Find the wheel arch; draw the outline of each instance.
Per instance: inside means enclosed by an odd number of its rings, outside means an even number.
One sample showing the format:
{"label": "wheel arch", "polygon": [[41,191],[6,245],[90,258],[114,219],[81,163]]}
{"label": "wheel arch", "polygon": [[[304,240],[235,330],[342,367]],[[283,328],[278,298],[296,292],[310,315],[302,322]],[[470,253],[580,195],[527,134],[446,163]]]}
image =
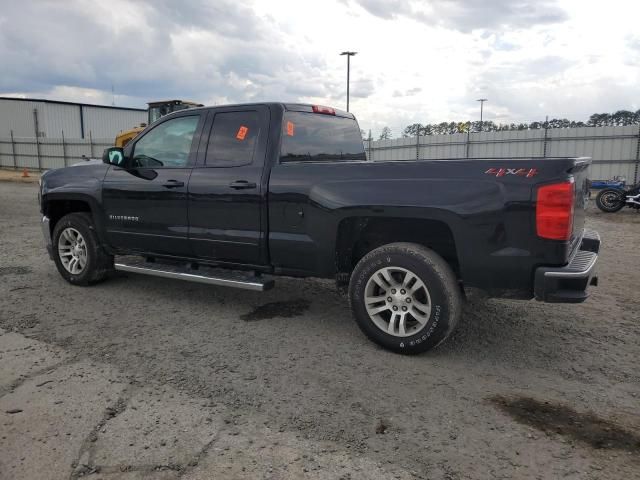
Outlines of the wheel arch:
{"label": "wheel arch", "polygon": [[349,277],[359,260],[369,252],[385,244],[400,242],[415,243],[426,247],[434,251],[448,263],[456,275],[460,277],[460,266],[458,250],[453,231],[447,223],[441,220],[421,218],[395,216],[391,217],[360,216],[344,218],[338,225],[336,241],[336,266],[338,281],[342,283],[348,282]]}
{"label": "wheel arch", "polygon": [[72,194],[66,193],[62,195],[57,195],[54,193],[50,193],[44,196],[42,204],[42,213],[49,218],[49,222],[50,233],[52,233],[58,221],[66,215],[71,213],[80,212],[85,212],[90,214],[98,236],[101,241],[104,237],[103,224],[101,214],[102,211],[94,198],[89,195],[78,193]]}

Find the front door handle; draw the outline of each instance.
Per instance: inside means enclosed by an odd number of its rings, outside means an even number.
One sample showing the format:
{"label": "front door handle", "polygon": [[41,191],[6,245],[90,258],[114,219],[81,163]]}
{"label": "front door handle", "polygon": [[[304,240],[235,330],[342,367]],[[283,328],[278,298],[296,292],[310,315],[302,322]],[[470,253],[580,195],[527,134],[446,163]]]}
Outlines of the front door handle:
{"label": "front door handle", "polygon": [[248,180],[238,180],[229,184],[229,187],[235,189],[253,189],[257,187],[256,183],[247,181]]}
{"label": "front door handle", "polygon": [[184,186],[184,182],[171,179],[173,180],[168,180],[167,182],[163,184],[164,187],[169,188],[183,187]]}

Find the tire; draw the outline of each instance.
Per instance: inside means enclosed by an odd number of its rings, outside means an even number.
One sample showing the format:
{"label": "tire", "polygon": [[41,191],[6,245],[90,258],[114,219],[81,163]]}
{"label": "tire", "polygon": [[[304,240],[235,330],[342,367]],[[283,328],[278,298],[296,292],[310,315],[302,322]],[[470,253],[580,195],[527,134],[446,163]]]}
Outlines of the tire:
{"label": "tire", "polygon": [[624,207],[624,195],[622,191],[615,189],[606,189],[599,192],[596,198],[596,204],[599,209],[604,212],[609,213],[613,213],[618,211]]}
{"label": "tire", "polygon": [[55,264],[62,277],[70,283],[74,285],[88,286],[102,281],[113,268],[113,256],[107,254],[100,245],[91,216],[86,212],[69,213],[61,218],[55,225],[52,236],[52,249]]}
{"label": "tire", "polygon": [[418,354],[429,350],[440,344],[452,333],[460,318],[462,306],[462,294],[455,275],[449,265],[435,252],[418,244],[408,243],[391,243],[378,248],[370,252],[359,261],[352,274],[349,287],[349,298],[352,312],[359,327],[371,340],[388,350],[404,354]]}

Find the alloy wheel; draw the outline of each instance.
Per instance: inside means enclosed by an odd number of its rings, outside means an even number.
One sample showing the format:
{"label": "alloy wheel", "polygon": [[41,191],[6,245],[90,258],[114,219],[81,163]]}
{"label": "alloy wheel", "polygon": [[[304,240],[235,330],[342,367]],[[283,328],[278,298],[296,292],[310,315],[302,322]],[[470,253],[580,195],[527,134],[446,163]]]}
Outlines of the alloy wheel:
{"label": "alloy wheel", "polygon": [[377,327],[388,334],[399,337],[406,337],[417,334],[426,326],[431,314],[431,299],[429,291],[422,280],[414,273],[404,268],[398,267],[386,267],[376,271],[367,282],[365,289],[365,306],[370,318]]}
{"label": "alloy wheel", "polygon": [[69,226],[61,232],[58,242],[58,253],[61,263],[68,272],[74,275],[79,275],[85,268],[87,261],[87,246],[85,240],[78,230]]}

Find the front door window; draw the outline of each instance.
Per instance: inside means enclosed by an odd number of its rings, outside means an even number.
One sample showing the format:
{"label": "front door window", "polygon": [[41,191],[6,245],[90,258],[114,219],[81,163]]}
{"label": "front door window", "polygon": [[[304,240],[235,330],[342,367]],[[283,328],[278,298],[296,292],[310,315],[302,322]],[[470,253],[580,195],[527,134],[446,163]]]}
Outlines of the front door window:
{"label": "front door window", "polygon": [[135,144],[132,160],[132,168],[183,168],[187,166],[193,138],[199,119],[198,115],[175,118],[164,122],[145,135]]}

